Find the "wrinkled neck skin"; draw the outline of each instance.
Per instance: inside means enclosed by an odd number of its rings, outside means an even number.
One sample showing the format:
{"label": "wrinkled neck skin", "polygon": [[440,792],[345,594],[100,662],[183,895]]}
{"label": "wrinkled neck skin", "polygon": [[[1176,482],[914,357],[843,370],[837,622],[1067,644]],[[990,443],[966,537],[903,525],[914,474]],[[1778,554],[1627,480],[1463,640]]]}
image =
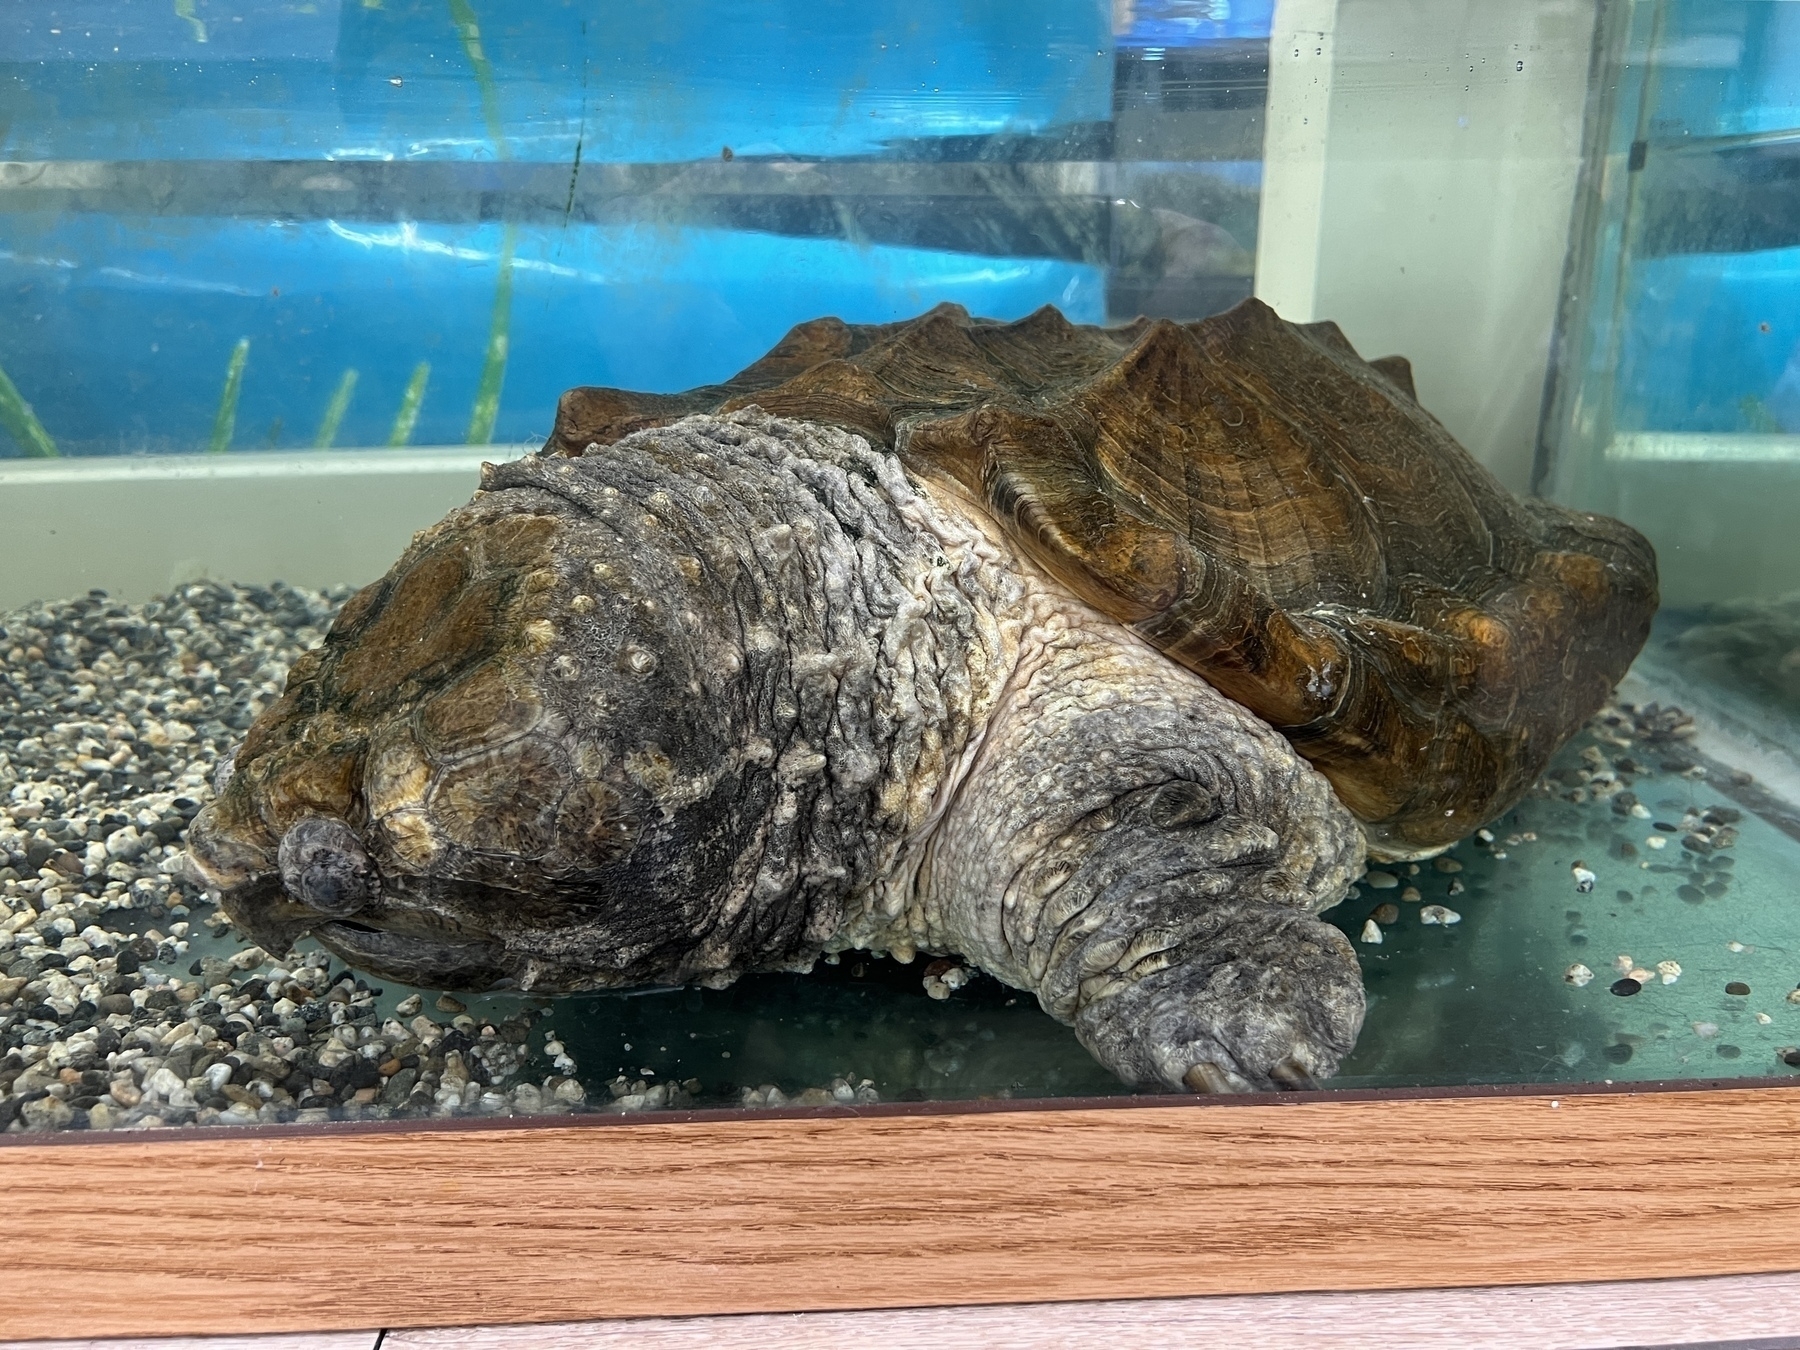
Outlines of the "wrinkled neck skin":
{"label": "wrinkled neck skin", "polygon": [[[925,932],[941,946],[939,928],[916,920],[916,869],[979,750],[983,733],[1029,651],[1030,589],[1015,558],[972,520],[908,479],[896,458],[836,428],[782,421],[751,410],[638,433],[576,459],[530,459],[497,468],[486,481],[489,500],[509,499],[508,510],[582,509],[598,559],[616,558],[636,597],[682,617],[684,644],[701,652],[682,730],[634,748],[630,728],[617,729],[619,759],[666,755],[675,767],[670,785],[647,784],[658,800],[630,863],[637,921],[663,929],[648,943],[657,964],[622,968],[614,953],[619,924],[569,929],[543,958],[562,973],[546,987],[569,987],[568,972],[585,966],[607,984],[650,981],[722,985],[751,970],[808,970],[822,952],[862,945],[910,959]],[[644,560],[691,548],[690,566],[658,574]],[[731,866],[702,873],[692,859],[731,852]],[[677,532],[675,540],[640,523],[652,519]]]}
{"label": "wrinkled neck skin", "polygon": [[[951,484],[910,482],[895,458],[842,431],[745,415],[693,419],[594,453],[609,459],[652,437],[684,439],[681,461],[697,479],[712,473],[702,441],[738,439],[771,470],[756,510],[778,516],[756,534],[760,581],[779,602],[779,632],[744,629],[746,651],[786,646],[778,697],[734,698],[746,742],[769,737],[779,791],[757,826],[756,875],[715,899],[708,940],[685,961],[685,977],[721,981],[746,968],[807,968],[821,951],[863,948],[910,960],[917,951],[959,954],[1005,982],[1030,992],[1126,1081],[1171,1088],[1265,1086],[1326,1076],[1354,1043],[1363,1010],[1360,972],[1345,938],[1314,915],[1340,900],[1364,861],[1363,835],[1322,778],[1272,728],[1071,595],[1014,552]],[[723,932],[776,932],[778,914],[804,915],[784,950],[720,949]]]}

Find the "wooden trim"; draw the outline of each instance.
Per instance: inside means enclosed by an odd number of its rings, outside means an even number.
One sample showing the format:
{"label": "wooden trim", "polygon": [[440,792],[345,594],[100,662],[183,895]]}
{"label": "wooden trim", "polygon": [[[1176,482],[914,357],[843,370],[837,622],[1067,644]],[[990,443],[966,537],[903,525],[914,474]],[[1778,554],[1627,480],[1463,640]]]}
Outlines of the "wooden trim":
{"label": "wooden trim", "polygon": [[212,1132],[0,1148],[0,1189],[9,1223],[8,1286],[46,1296],[5,1299],[0,1333],[18,1338],[484,1324],[616,1317],[1585,1281],[1800,1270],[1800,1087],[1349,1100],[1324,1092],[1305,1099],[943,1114],[792,1114],[433,1130]]}

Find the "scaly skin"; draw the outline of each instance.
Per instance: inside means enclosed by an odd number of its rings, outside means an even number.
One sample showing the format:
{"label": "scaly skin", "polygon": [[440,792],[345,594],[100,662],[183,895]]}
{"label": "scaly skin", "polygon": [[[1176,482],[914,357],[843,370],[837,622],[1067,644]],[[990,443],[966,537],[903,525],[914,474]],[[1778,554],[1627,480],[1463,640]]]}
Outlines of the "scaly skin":
{"label": "scaly skin", "polygon": [[1361,980],[1349,944],[1314,915],[1340,899],[1363,859],[1362,835],[1325,782],[1269,727],[1041,574],[952,483],[909,481],[896,458],[847,432],[746,411],[640,432],[577,459],[530,459],[491,470],[476,501],[420,536],[388,577],[352,601],[319,654],[296,666],[285,695],[250,731],[222,793],[192,829],[193,856],[245,930],[274,950],[310,930],[350,962],[396,978],[457,987],[513,984],[546,992],[650,983],[727,983],[749,970],[806,969],[826,950],[955,953],[1037,998],[1126,1082],[1201,1090],[1300,1085],[1333,1072],[1361,1025]]}

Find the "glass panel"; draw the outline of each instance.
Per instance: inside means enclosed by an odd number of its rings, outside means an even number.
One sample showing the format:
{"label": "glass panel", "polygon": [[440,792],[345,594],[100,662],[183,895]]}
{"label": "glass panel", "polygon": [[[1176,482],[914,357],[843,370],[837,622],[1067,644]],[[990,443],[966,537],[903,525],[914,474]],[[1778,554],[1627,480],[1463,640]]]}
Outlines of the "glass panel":
{"label": "glass panel", "polygon": [[1563,499],[1628,518],[1652,537],[1662,561],[1664,608],[1643,666],[1691,701],[1709,706],[1750,735],[1782,747],[1788,765],[1800,733],[1800,557],[1782,528],[1800,500],[1800,144],[1800,6],[1730,0],[1720,4],[1639,3],[1615,15],[1617,84],[1606,90],[1578,223],[1563,324],[1568,357],[1547,412],[1543,483]]}
{"label": "glass panel", "polygon": [[[1113,204],[1109,113],[1115,55],[1104,15],[1086,0],[1036,4],[658,6],[652,19],[629,7],[478,8],[467,3],[182,4],[92,0],[8,11],[0,38],[10,113],[0,131],[9,240],[0,256],[1,360],[42,427],[18,448],[69,454],[525,441],[545,433],[562,390],[584,382],[673,391],[749,364],[795,323],[828,312],[866,323],[905,318],[942,299],[1008,318],[1054,302],[1080,321],[1103,320],[1114,213],[1137,235],[1118,244],[1140,283],[1155,281],[1161,232],[1183,229],[1182,209],[1227,198],[1246,240],[1211,229],[1187,265],[1238,278],[1217,299],[1246,295],[1254,226],[1254,137],[1220,177],[1149,163],[1131,179],[1144,205]],[[1248,108],[1259,113],[1259,71],[1250,60]],[[104,393],[121,383],[141,396],[123,404]]]}
{"label": "glass panel", "polygon": [[[563,390],[589,384],[665,393],[730,378],[806,319],[895,322],[947,301],[1000,320],[1052,305],[1077,324],[1203,319],[1255,294],[1293,321],[1335,320],[1364,357],[1406,352],[1419,401],[1505,483],[1620,516],[1657,544],[1666,607],[1634,672],[1519,802],[1435,859],[1374,865],[1326,915],[1355,948],[1368,1008],[1358,1043],[1326,1086],[1360,1088],[1763,1077],[1800,1067],[1788,884],[1800,862],[1800,555],[1786,541],[1800,463],[1799,207],[1793,200],[1800,6],[1788,0],[1468,0],[922,0],[903,5],[502,6],[486,0],[60,0],[0,14],[0,509],[9,534],[0,587],[0,1125],[3,1131],[1130,1094],[1064,1023],[958,954],[830,954],[811,971],[750,974],[725,987],[448,993],[353,971],[307,937],[291,953],[254,950],[216,906],[183,851],[221,767],[352,595],[475,488],[480,461],[512,459],[549,432]],[[477,811],[512,812],[521,788],[509,778]]]}

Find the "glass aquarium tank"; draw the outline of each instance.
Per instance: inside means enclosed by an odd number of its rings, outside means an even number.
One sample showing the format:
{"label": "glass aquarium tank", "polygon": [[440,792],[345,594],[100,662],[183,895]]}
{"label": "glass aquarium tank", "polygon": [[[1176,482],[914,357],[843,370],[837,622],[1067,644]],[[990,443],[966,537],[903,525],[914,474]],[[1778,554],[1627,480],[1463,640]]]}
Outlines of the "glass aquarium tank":
{"label": "glass aquarium tank", "polygon": [[1787,4],[1636,5],[1611,17],[1618,80],[1596,94],[1596,109],[1559,325],[1559,347],[1535,479],[1541,491],[1634,521],[1655,543],[1662,564],[1664,606],[1644,669],[1721,718],[1782,773],[1791,799],[1800,733],[1800,559],[1782,525],[1800,498],[1800,338],[1791,291],[1800,281],[1800,203],[1795,198],[1800,150],[1800,14]]}
{"label": "glass aquarium tank", "polygon": [[[0,13],[0,1045],[0,1127],[5,1133],[1111,1097],[1140,1093],[1078,1040],[1069,1009],[942,940],[819,941],[798,968],[560,992],[528,962],[470,992],[448,977],[444,923],[403,951],[354,919],[374,864],[330,835],[281,845],[280,883],[338,918],[339,943],[219,904],[231,793],[317,676],[326,635],[362,633],[378,582],[415,536],[482,489],[484,501],[608,442],[703,408],[667,397],[710,387],[781,416],[779,381],[829,367],[850,407],[859,355],[941,305],[1040,334],[1063,322],[1138,335],[1259,312],[1340,329],[1395,399],[1462,444],[1504,490],[1622,519],[1655,545],[1663,605],[1635,666],[1501,806],[1426,846],[1356,851],[1322,915],[1356,956],[1365,1014],[1333,1077],[1276,1082],[1328,1091],[1780,1078],[1799,1071],[1800,557],[1788,530],[1800,490],[1800,6],[1780,0],[1545,0],[1502,6],[1381,0],[1011,0],[505,5],[486,0],[55,0]],[[457,629],[463,572],[383,631],[364,686],[423,701],[436,678],[403,654]],[[485,766],[467,819],[509,821],[534,789],[517,756],[455,761]],[[539,696],[455,688],[442,716],[487,736]],[[575,883],[531,893],[491,871],[482,884],[589,915]],[[778,773],[850,772],[843,747]],[[577,388],[640,391],[589,415]],[[627,645],[613,670],[652,675],[655,655]],[[922,841],[949,810],[950,790],[911,822]],[[599,804],[604,764],[570,769]],[[1188,1088],[1266,1086],[1201,1071]],[[1180,371],[1135,386],[1175,400]],[[961,356],[914,368],[954,383]],[[572,831],[561,806],[530,829]]]}

